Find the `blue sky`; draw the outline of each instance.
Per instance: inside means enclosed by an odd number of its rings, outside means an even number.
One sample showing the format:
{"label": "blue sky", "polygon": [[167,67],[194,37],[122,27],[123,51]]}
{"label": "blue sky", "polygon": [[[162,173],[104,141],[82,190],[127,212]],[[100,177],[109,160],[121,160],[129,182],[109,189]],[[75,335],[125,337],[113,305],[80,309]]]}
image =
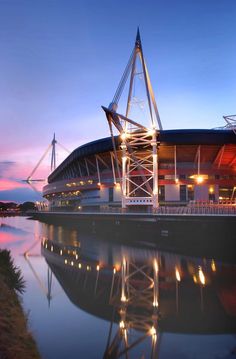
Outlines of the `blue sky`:
{"label": "blue sky", "polygon": [[[235,30],[236,0],[198,0],[114,1],[110,0],[90,1],[22,1],[0,0],[0,122],[1,126],[0,157],[0,200],[33,199],[33,192],[24,188],[14,188],[13,182],[27,176],[42,154],[51,140],[54,132],[61,143],[71,150],[85,142],[110,135],[101,105],[107,106],[111,101],[134,44],[137,26],[140,28],[144,52],[164,129],[179,128],[210,128],[223,125],[222,115],[236,113],[236,34]],[[47,175],[48,171],[49,159],[46,160],[37,176]],[[4,187],[4,181],[12,181],[12,187]],[[59,161],[67,154],[58,152]],[[16,193],[21,190],[20,197]]]}

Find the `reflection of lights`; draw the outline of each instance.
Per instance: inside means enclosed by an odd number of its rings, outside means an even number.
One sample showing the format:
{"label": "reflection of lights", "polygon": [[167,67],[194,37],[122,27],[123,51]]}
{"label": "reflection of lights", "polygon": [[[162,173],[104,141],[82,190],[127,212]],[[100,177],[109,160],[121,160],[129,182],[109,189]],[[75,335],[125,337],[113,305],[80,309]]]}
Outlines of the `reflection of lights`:
{"label": "reflection of lights", "polygon": [[156,334],[156,330],[154,326],[152,326],[150,330],[150,334],[153,336],[157,335]]}
{"label": "reflection of lights", "polygon": [[179,271],[177,267],[176,266],[175,273],[176,279],[179,283],[181,280],[181,279]]}
{"label": "reflection of lights", "polygon": [[99,182],[96,184],[99,186],[101,186],[101,183]]}
{"label": "reflection of lights", "polygon": [[211,268],[213,272],[216,272],[216,266],[214,261],[212,258],[211,264]]}
{"label": "reflection of lights", "polygon": [[153,307],[158,307],[158,303],[157,299],[153,301]]}
{"label": "reflection of lights", "polygon": [[65,258],[64,263],[67,264],[67,259],[66,260]]}
{"label": "reflection of lights", "polygon": [[71,260],[71,266],[75,265],[74,264],[73,260],[72,262]]}
{"label": "reflection of lights", "polygon": [[121,301],[124,302],[128,301],[127,300],[126,296],[124,295],[121,296]]}
{"label": "reflection of lights", "polygon": [[47,249],[48,246],[46,242],[45,248]]}
{"label": "reflection of lights", "polygon": [[113,271],[114,274],[116,274],[116,268],[114,268]]}
{"label": "reflection of lights", "polygon": [[77,261],[78,258],[78,254],[77,253],[75,257]]}
{"label": "reflection of lights", "polygon": [[209,191],[212,195],[214,193],[214,189],[215,188],[211,187],[210,186]]}
{"label": "reflection of lights", "polygon": [[51,251],[52,253],[53,251],[53,247],[52,245],[50,249]]}
{"label": "reflection of lights", "polygon": [[96,267],[97,272],[98,271],[100,270],[100,266],[98,264]]}
{"label": "reflection of lights", "polygon": [[82,266],[80,262],[78,265],[78,267],[81,269]]}
{"label": "reflection of lights", "polygon": [[178,184],[179,183],[179,179],[177,178],[175,178],[175,183]]}
{"label": "reflection of lights", "polygon": [[60,250],[60,255],[62,255],[62,250]]}
{"label": "reflection of lights", "polygon": [[194,283],[197,283],[197,279],[196,275],[193,275],[193,279]]}
{"label": "reflection of lights", "polygon": [[154,269],[157,274],[158,271],[158,264],[156,259],[154,259]]}
{"label": "reflection of lights", "polygon": [[123,320],[119,323],[119,327],[122,329],[126,328],[125,327],[125,324]]}
{"label": "reflection of lights", "polygon": [[205,285],[205,276],[202,270],[201,266],[199,266],[199,272],[198,270],[199,279],[202,285]]}

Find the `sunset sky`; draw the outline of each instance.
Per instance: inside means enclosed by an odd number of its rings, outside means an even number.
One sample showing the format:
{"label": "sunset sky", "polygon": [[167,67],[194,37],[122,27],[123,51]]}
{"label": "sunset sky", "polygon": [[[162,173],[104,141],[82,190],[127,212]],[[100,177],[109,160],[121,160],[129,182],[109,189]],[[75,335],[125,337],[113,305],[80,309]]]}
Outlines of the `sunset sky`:
{"label": "sunset sky", "polygon": [[[134,1],[92,0],[44,0],[40,1],[22,0],[0,0],[0,140],[0,200],[22,201],[39,199],[38,195],[20,180],[27,178],[52,139],[54,131],[59,142],[71,150],[88,141],[110,135],[101,105],[108,106],[112,99],[133,47],[138,25],[141,33],[144,52],[164,129],[181,128],[211,128],[225,125],[222,116],[236,113],[236,33],[235,29],[236,7],[236,0],[138,0]],[[49,155],[35,176],[44,179],[49,173]],[[58,149],[58,163],[68,154]]]}

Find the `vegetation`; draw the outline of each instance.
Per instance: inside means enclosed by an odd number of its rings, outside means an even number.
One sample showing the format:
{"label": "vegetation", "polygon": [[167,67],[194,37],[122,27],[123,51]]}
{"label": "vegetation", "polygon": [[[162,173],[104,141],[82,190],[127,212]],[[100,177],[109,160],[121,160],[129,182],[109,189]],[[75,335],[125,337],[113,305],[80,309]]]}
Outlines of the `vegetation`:
{"label": "vegetation", "polygon": [[16,210],[18,206],[18,204],[14,202],[0,202],[0,211],[12,210]]}
{"label": "vegetation", "polygon": [[5,283],[10,289],[14,289],[18,291],[19,293],[23,293],[25,286],[25,285],[20,269],[17,268],[14,264],[10,254],[10,251],[6,250],[0,250],[0,274],[5,282]]}
{"label": "vegetation", "polygon": [[0,213],[12,213],[10,212],[19,213],[24,213],[28,211],[29,210],[35,210],[36,208],[34,202],[33,202],[28,201],[21,204],[18,204],[14,202],[0,202]]}
{"label": "vegetation", "polygon": [[14,264],[9,251],[5,250],[0,250],[0,289],[1,287],[0,296],[0,359],[39,359],[40,357],[36,345],[32,336],[27,329],[27,322],[19,299],[17,293],[21,293],[24,291],[25,285],[21,272]]}

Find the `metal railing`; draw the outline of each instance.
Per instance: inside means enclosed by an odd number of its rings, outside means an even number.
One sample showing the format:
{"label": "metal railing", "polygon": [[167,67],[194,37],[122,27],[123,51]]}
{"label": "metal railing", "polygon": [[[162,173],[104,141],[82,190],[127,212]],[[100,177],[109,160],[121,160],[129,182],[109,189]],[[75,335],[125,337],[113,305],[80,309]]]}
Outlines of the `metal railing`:
{"label": "metal railing", "polygon": [[38,212],[55,212],[62,213],[60,212],[75,213],[89,213],[122,214],[140,214],[147,215],[147,214],[173,215],[230,215],[228,216],[236,215],[236,204],[229,204],[213,203],[200,203],[192,203],[185,206],[159,206],[155,211],[143,209],[142,211],[138,211],[127,209],[123,209],[120,207],[101,207],[87,208],[85,207],[80,209],[64,208],[54,208],[42,207],[38,209]]}

